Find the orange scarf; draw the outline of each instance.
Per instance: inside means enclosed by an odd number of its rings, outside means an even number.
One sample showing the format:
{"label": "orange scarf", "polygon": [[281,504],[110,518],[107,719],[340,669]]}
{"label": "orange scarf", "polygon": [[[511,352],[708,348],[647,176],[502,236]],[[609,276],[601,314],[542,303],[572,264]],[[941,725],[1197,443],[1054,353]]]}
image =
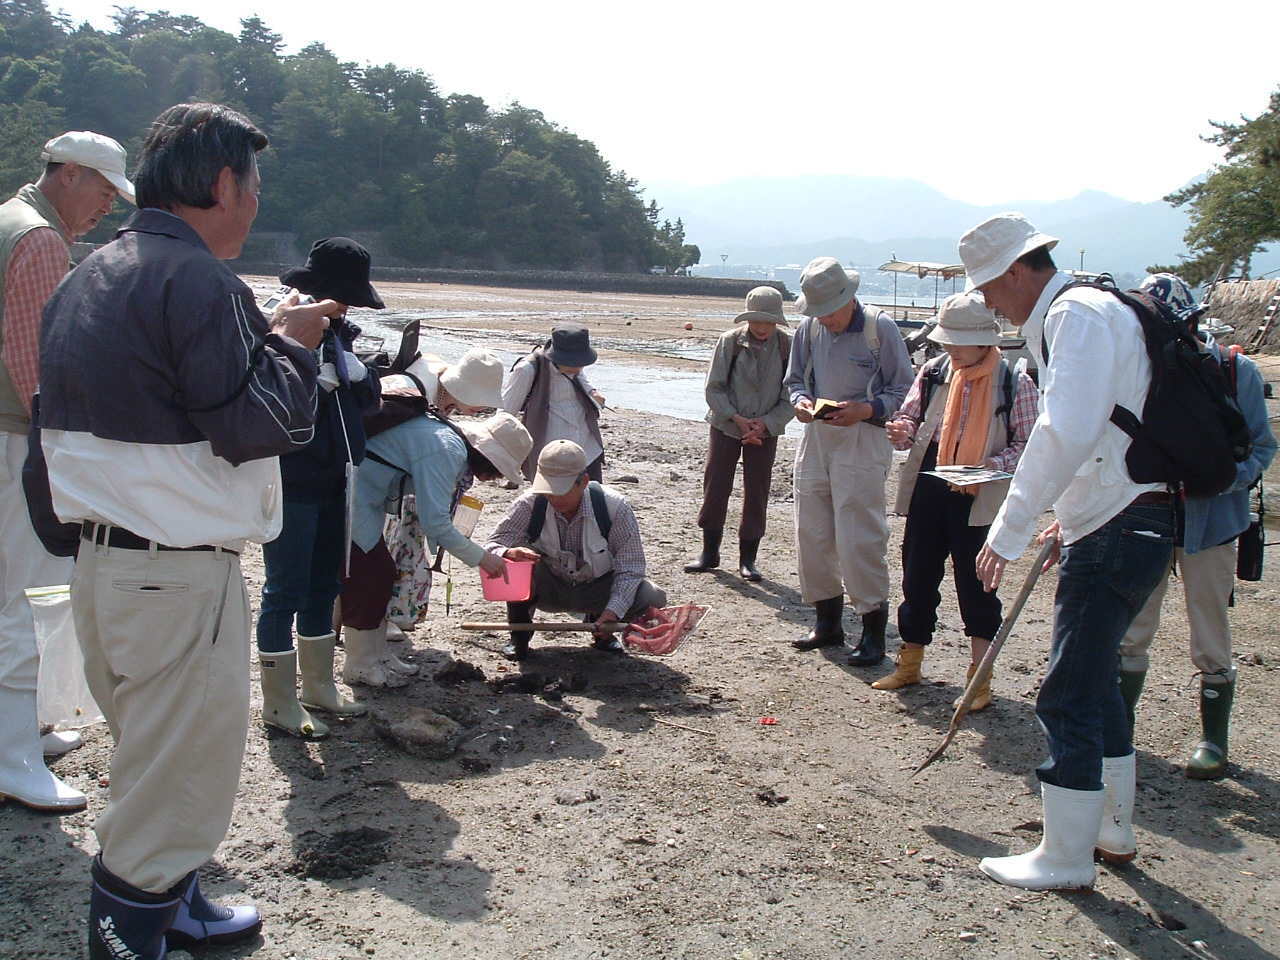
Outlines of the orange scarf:
{"label": "orange scarf", "polygon": [[[953,368],[939,442],[938,465],[978,466],[986,459],[992,409],[992,377],[1001,359],[1000,349],[993,346],[978,364],[965,368]],[[961,422],[965,385],[969,385],[969,407],[967,417]],[[972,487],[967,491],[977,493]]]}

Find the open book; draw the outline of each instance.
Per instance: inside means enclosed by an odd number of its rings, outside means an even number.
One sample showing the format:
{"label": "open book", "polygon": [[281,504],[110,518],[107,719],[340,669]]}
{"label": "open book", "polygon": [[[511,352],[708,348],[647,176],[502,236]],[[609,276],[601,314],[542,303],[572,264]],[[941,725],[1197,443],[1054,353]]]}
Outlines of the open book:
{"label": "open book", "polygon": [[983,467],[971,466],[943,466],[931,471],[921,471],[928,475],[938,477],[953,485],[962,487],[1012,478],[1012,474]]}

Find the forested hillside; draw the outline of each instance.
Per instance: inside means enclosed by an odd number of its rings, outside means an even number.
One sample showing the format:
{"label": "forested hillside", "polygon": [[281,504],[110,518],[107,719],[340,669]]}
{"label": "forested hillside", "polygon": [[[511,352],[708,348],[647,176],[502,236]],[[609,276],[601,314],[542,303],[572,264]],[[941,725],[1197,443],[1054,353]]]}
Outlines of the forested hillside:
{"label": "forested hillside", "polygon": [[[67,129],[91,129],[121,140],[134,163],[149,120],[171,103],[197,99],[226,103],[243,111],[267,132],[273,144],[260,160],[265,185],[256,230],[296,232],[303,252],[316,237],[338,234],[373,236],[386,259],[425,265],[509,266],[641,270],[659,263],[671,270],[697,259],[697,249],[684,244],[683,225],[661,222],[656,202],[645,203],[637,183],[609,165],[593,144],[546,120],[539,111],[515,103],[496,111],[475,95],[442,93],[426,72],[344,62],[323,44],[313,43],[294,55],[282,55],[285,39],[257,17],[244,20],[238,36],[207,26],[197,18],[117,6],[110,32],[62,21],[40,0],[0,0],[0,188],[5,196],[38,173],[38,153],[45,140]],[[124,214],[121,210],[89,239],[104,240]]]}

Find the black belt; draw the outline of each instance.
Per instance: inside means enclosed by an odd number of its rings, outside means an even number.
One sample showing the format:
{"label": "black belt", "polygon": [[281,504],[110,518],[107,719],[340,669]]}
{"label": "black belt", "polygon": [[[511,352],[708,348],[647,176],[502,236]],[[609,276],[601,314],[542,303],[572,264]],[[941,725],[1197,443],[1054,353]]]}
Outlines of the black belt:
{"label": "black belt", "polygon": [[1173,502],[1173,495],[1166,491],[1149,491],[1139,495],[1131,502],[1130,506],[1168,504]]}
{"label": "black belt", "polygon": [[153,544],[161,551],[198,552],[211,552],[221,550],[226,553],[239,556],[237,552],[212,545],[200,545],[188,547],[178,547],[161,544],[135,534],[125,529],[86,520],[82,521],[81,538],[97,545],[134,550],[149,550]]}

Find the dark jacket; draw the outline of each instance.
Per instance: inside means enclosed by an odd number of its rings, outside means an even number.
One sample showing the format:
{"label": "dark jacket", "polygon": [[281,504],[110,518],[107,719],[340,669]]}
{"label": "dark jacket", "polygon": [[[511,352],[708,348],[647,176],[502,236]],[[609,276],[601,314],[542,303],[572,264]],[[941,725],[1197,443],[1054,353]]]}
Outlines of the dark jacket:
{"label": "dark jacket", "polygon": [[[345,470],[349,443],[352,462],[358,465],[364,460],[366,436],[363,425],[363,415],[377,411],[380,404],[380,383],[375,367],[365,364],[369,371],[363,380],[327,392],[321,389],[318,402],[314,438],[304,449],[281,458],[281,471],[286,498],[305,500],[326,499],[341,495],[345,485]],[[361,329],[347,320],[336,321],[326,333],[321,348],[323,362],[333,362],[340,343],[349,353]],[[343,437],[343,422],[348,436]]]}

